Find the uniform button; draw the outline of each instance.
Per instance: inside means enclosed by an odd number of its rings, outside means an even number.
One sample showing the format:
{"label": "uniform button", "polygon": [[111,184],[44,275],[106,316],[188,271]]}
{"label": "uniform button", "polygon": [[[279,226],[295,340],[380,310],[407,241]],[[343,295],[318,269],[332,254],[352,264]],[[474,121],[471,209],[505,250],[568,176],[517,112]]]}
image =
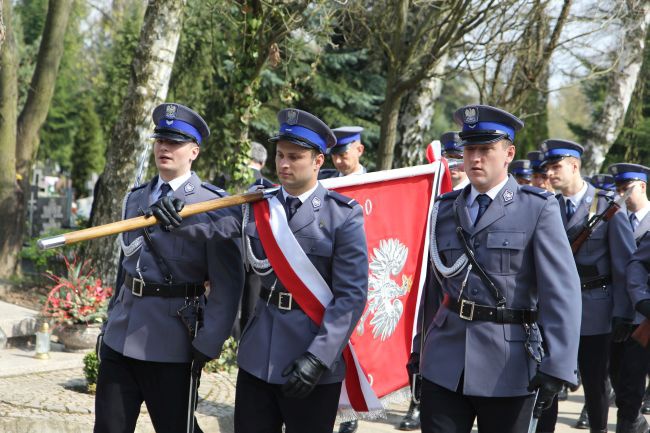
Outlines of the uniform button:
{"label": "uniform button", "polygon": [[479,291],[477,291],[479,290],[475,288],[471,290],[471,292],[473,295],[477,295]]}
{"label": "uniform button", "polygon": [[508,246],[509,244],[509,240],[508,242],[507,240],[503,242],[503,246]]}

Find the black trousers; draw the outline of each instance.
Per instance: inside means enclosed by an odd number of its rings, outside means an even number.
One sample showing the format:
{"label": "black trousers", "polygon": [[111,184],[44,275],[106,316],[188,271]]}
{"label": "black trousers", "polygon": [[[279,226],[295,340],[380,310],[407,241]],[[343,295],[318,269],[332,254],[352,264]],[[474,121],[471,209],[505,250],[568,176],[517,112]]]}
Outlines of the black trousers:
{"label": "black trousers", "polygon": [[[142,361],[126,357],[103,344],[100,350],[101,361],[99,369],[95,402],[95,433],[121,433],[134,432],[142,403],[146,404],[153,426],[157,433],[178,433],[186,430],[190,372],[190,363],[169,363]],[[201,429],[195,424],[195,432],[202,433]]]}
{"label": "black trousers", "polygon": [[471,432],[474,420],[477,419],[479,433],[527,433],[534,403],[534,395],[515,397],[481,397],[465,396],[461,392],[448,390],[423,378],[421,397],[421,412],[420,416],[422,433],[467,433]]}
{"label": "black trousers", "polygon": [[620,419],[633,420],[637,418],[642,404],[645,391],[645,379],[650,359],[648,351],[641,346],[633,338],[629,338],[625,341],[620,343],[612,343],[612,347],[610,365],[610,374],[614,390],[616,394],[617,418]]}
{"label": "black trousers", "polygon": [[283,396],[281,392],[281,385],[267,383],[241,369],[238,373],[235,402],[235,433],[281,433],[283,423],[286,428],[285,433],[331,433],[334,427],[342,383],[319,385],[304,399],[288,398]]}
{"label": "black trousers", "polygon": [[558,415],[558,399],[556,395],[552,404],[548,409],[543,411],[538,421],[536,432],[539,433],[554,433]]}
{"label": "black trousers", "polygon": [[607,423],[609,406],[606,385],[608,370],[610,347],[610,333],[590,336],[581,336],[579,345],[578,364],[581,376],[588,416],[591,430],[607,430]]}

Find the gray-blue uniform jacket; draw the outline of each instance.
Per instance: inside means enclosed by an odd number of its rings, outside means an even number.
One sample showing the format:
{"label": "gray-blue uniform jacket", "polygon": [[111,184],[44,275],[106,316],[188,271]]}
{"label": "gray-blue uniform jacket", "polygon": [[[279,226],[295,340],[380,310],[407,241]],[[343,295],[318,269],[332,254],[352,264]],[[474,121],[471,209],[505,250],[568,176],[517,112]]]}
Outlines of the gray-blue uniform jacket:
{"label": "gray-blue uniform jacket", "polygon": [[[630,260],[626,268],[627,278],[627,287],[634,306],[642,301],[650,299],[650,245],[650,235],[646,233],[639,241],[639,245],[637,249],[632,255]],[[647,215],[644,220],[648,218]]]}
{"label": "gray-blue uniform jacket", "polygon": [[[543,330],[546,354],[539,366],[539,371],[571,383],[577,383],[577,356],[580,324],[579,317],[581,306],[579,280],[565,233],[556,229],[562,225],[558,203],[549,192],[529,186],[520,186],[511,175],[474,228],[467,207],[467,199],[472,185],[441,196],[434,239],[443,263],[450,267],[464,252],[457,236],[454,210],[458,211],[460,224],[467,234],[478,261],[506,299],[508,309],[538,309],[538,323]],[[476,272],[472,271],[467,275],[467,265],[458,275],[439,280],[430,274],[426,305],[432,304],[435,314],[426,334],[420,365],[423,378],[455,392],[463,376],[462,394],[474,396],[501,397],[528,395],[527,387],[538,367],[532,357],[527,354],[524,345],[527,339],[524,325],[465,320],[439,302],[443,295],[459,300],[466,275],[468,279],[462,292],[464,298],[484,306],[496,306],[496,300]],[[530,342],[535,351],[539,350],[542,337],[536,323],[531,330]],[[419,336],[415,337],[413,351],[418,352]]]}
{"label": "gray-blue uniform jacket", "polygon": [[[645,234],[650,230],[650,212],[641,221],[634,232],[634,236],[637,247],[637,252],[632,255],[631,261],[635,261],[635,264],[630,268],[626,269],[628,295],[630,299],[630,307],[632,308],[640,301],[646,299],[650,299],[650,292],[647,286],[648,278],[646,278],[646,285],[636,283],[643,282],[642,278],[640,279],[643,275],[639,275],[639,270],[643,271],[638,265],[638,261],[641,256],[638,254],[649,254],[645,260],[650,265],[650,241],[644,241],[647,252],[638,253],[643,239],[649,237]],[[644,315],[635,311],[633,322],[635,324],[639,324],[646,319]]]}
{"label": "gray-blue uniform jacket", "polygon": [[[367,295],[368,273],[368,260],[362,210],[355,201],[333,191],[329,191],[319,184],[311,196],[302,204],[289,222],[289,226],[309,259],[332,290],[334,299],[326,308],[321,326],[315,325],[301,309],[287,311],[266,303],[263,299],[258,300],[254,314],[242,334],[239,346],[238,361],[239,367],[267,383],[280,384],[286,382],[286,378],[281,376],[282,371],[298,357],[307,351],[318,357],[329,369],[320,379],[320,384],[341,382],[345,375],[345,366],[341,354],[365,307]],[[232,227],[223,223],[209,211],[198,224],[182,224],[175,232],[180,236],[201,239],[209,239],[232,235]],[[249,222],[244,226],[244,233],[251,240],[251,248],[258,259],[266,258],[259,238],[251,210]],[[270,289],[275,282],[275,291],[287,291],[273,273],[261,277],[263,288]],[[282,193],[278,191],[278,199],[284,204]]]}
{"label": "gray-blue uniform jacket", "polygon": [[[172,275],[174,283],[188,283],[210,281],[210,292],[206,300],[201,296],[201,303],[204,307],[204,323],[193,342],[194,346],[206,355],[215,358],[219,355],[223,343],[230,334],[236,314],[244,280],[244,276],[239,241],[224,239],[210,243],[199,240],[187,240],[163,231],[157,224],[147,229],[158,254],[163,257]],[[111,300],[103,341],[114,350],[126,356],[140,360],[163,362],[191,362],[191,342],[188,331],[176,313],[185,303],[184,298],[169,298],[153,296],[139,297],[133,294],[132,288],[123,285]],[[164,276],[144,239],[138,240],[144,234],[141,229],[125,233],[123,240],[126,245],[142,242],[142,246],[122,260],[123,271],[136,278],[142,278],[145,282],[164,283]],[[225,196],[225,192],[200,180],[193,172],[191,177],[173,193],[174,197],[182,199],[187,203],[194,203]],[[151,188],[156,185],[157,177],[150,182],[133,189],[125,199],[124,218],[136,217],[150,205],[149,200]],[[222,213],[216,211],[214,217],[219,218]]]}
{"label": "gray-blue uniform jacket", "polygon": [[[575,256],[575,262],[582,282],[598,277],[610,276],[612,282],[606,286],[582,291],[582,314],[581,335],[597,335],[611,332],[612,317],[633,318],[634,312],[627,293],[625,283],[625,268],[630,257],[635,248],[635,244],[631,228],[624,211],[618,211],[608,223],[600,223]],[[598,191],[589,183],[586,193],[571,219],[566,222],[565,201],[561,195],[556,196],[559,202],[564,226],[570,239],[579,233],[587,220],[594,199],[598,200],[596,213],[602,212],[614,196],[614,192]]]}

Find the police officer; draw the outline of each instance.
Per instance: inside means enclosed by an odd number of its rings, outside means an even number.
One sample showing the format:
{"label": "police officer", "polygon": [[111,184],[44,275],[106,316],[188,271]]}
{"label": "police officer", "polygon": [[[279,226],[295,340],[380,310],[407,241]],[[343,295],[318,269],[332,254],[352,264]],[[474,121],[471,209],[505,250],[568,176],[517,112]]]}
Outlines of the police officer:
{"label": "police officer", "polygon": [[[629,337],[645,317],[641,313],[634,314],[634,293],[629,293],[629,326],[620,326],[622,333],[612,345],[610,368],[610,373],[616,394],[616,404],[618,408],[617,421],[617,433],[646,433],[650,427],[640,412],[645,390],[645,379],[650,359],[646,350],[636,341]],[[616,185],[617,192],[622,195],[629,191],[630,195],[626,201],[626,214],[637,245],[644,235],[650,228],[650,217],[646,217],[650,209],[650,203],[646,194],[648,176],[650,169],[639,164],[618,163],[607,167]]]}
{"label": "police officer", "polygon": [[[612,327],[613,323],[617,336],[628,315],[625,282],[625,267],[634,247],[632,233],[624,212],[617,212],[610,221],[600,223],[574,256],[581,282],[582,298],[582,314],[580,344],[578,360],[591,432],[606,432],[608,411],[607,377]],[[580,174],[583,146],[567,140],[550,139],[543,142],[541,150],[545,152],[545,164],[551,185],[560,192],[556,197],[560,205],[563,223],[568,237],[571,242],[581,233],[587,220],[593,215],[602,213],[614,197],[614,193],[598,190],[583,180]]]}
{"label": "police officer", "polygon": [[540,188],[544,189],[548,191],[553,192],[553,190],[548,180],[545,167],[543,165],[544,156],[543,152],[537,150],[535,151],[528,152],[527,157],[531,164],[530,166],[532,170],[531,185]]}
{"label": "police officer", "polygon": [[[229,240],[211,244],[205,242],[180,239],[157,227],[127,232],[121,235],[122,257],[120,265],[118,290],[111,299],[102,342],[99,347],[100,363],[95,406],[95,432],[133,432],[143,400],[147,407],[156,432],[185,432],[188,413],[190,364],[193,360],[196,376],[206,361],[218,357],[223,343],[230,333],[235,316],[243,282],[243,269],[237,244]],[[123,215],[125,219],[146,213],[150,205],[161,197],[193,203],[224,196],[225,192],[203,182],[191,170],[192,162],[197,158],[202,143],[210,133],[205,122],[196,112],[180,104],[164,103],[153,110],[154,132],[154,160],[159,173],[152,180],[131,190],[124,201]],[[194,337],[189,327],[196,328],[201,310],[203,319]],[[206,295],[204,284],[206,278],[210,283],[210,293]]]}
{"label": "police officer", "polygon": [[440,138],[442,146],[442,154],[448,161],[452,184],[454,190],[463,188],[469,184],[469,180],[464,170],[462,142],[457,131],[451,131],[442,134]]}
{"label": "police officer", "polygon": [[328,152],[336,169],[321,169],[317,179],[322,179],[336,177],[340,177],[355,174],[361,174],[366,173],[365,167],[360,163],[360,159],[364,152],[364,146],[361,141],[361,134],[364,129],[359,126],[345,126],[333,129],[336,139],[336,143]]}
{"label": "police officer", "polygon": [[[431,285],[420,305],[434,304],[434,316],[425,308],[425,322],[432,320],[423,341],[419,332],[413,342],[414,352],[408,362],[413,369],[418,365],[423,379],[421,390],[421,420],[423,432],[470,432],[476,418],[480,432],[502,433],[527,431],[537,392],[540,405],[548,405],[565,382],[575,383],[580,301],[578,278],[566,237],[556,229],[561,223],[559,207],[552,194],[537,188],[519,185],[506,171],[515,154],[515,135],[524,125],[518,118],[500,109],[483,105],[461,107],[453,117],[462,128],[465,168],[471,185],[439,197],[433,212],[430,256],[435,268],[428,279]],[[543,353],[540,326],[544,329],[544,339],[547,351]]]}
{"label": "police officer", "polygon": [[[276,170],[281,186],[273,195],[285,208],[289,229],[303,251],[284,251],[288,254],[304,255],[332,292],[333,300],[325,307],[321,324],[313,322],[305,311],[292,295],[293,287],[287,287],[270,264],[268,253],[263,246],[252,211],[245,210],[242,225],[247,261],[262,277],[261,297],[240,341],[238,356],[239,373],[237,381],[235,408],[235,430],[239,433],[280,432],[284,423],[287,433],[331,433],[334,426],[346,366],[341,354],[364,309],[367,296],[368,260],[362,210],[355,201],[333,191],[326,190],[317,180],[318,172],[323,163],[325,151],[336,143],[334,134],[320,119],[302,110],[286,109],[278,113],[279,133],[270,140],[276,144]],[[201,219],[193,224],[182,224],[173,233],[186,238],[217,238],[231,236],[230,228],[210,213],[198,215]],[[173,207],[161,202],[156,208],[167,214],[160,219],[170,218],[177,226],[180,218]]]}
{"label": "police officer", "polygon": [[521,185],[531,185],[533,171],[531,167],[531,161],[522,159],[513,161],[510,165],[510,172],[515,178],[517,182]]}

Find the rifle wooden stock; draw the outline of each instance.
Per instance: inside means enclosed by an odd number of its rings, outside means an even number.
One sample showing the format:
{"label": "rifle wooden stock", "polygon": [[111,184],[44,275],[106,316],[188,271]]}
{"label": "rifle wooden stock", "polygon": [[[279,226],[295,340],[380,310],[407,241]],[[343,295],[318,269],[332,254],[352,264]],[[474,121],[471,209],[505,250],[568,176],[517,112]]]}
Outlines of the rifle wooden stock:
{"label": "rifle wooden stock", "polygon": [[596,225],[601,221],[608,222],[620,208],[620,205],[612,201],[602,214],[594,215],[587,223],[583,229],[571,243],[571,248],[574,255],[578,252],[584,243],[591,235]]}
{"label": "rifle wooden stock", "polygon": [[632,334],[632,338],[636,340],[641,346],[647,348],[650,341],[650,319],[645,319],[637,328]]}
{"label": "rifle wooden stock", "polygon": [[[38,245],[40,249],[49,249],[64,245],[68,245],[80,242],[151,226],[157,224],[157,220],[153,217],[148,217],[140,216],[107,224],[71,232],[66,233],[62,235],[38,240]],[[264,191],[255,191],[186,205],[180,214],[184,218],[193,215],[223,208],[258,201],[264,198]]]}

